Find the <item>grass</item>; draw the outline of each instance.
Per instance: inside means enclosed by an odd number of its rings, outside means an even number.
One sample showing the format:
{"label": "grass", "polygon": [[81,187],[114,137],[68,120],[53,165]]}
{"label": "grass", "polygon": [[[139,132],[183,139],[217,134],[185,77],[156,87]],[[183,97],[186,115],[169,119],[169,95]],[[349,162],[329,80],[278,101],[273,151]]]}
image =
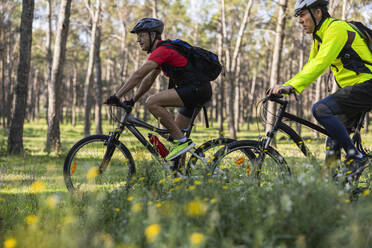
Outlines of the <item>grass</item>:
{"label": "grass", "polygon": [[[324,156],[324,139],[306,141],[316,160],[315,165],[300,154],[297,148],[288,141],[278,139],[277,149],[287,160],[295,176],[286,184],[278,184],[271,187],[259,187],[250,178],[238,177],[228,181],[203,177],[197,180],[181,180],[167,175],[164,171],[133,138],[126,133],[120,138],[130,149],[135,159],[137,172],[135,185],[128,191],[123,188],[75,195],[68,193],[64,184],[62,170],[64,159],[70,147],[82,137],[83,129],[81,124],[75,127],[65,124],[61,126],[62,152],[48,154],[43,151],[45,143],[46,127],[44,120],[25,124],[24,143],[26,151],[23,155],[5,156],[7,134],[6,130],[0,130],[0,244],[6,248],[21,247],[191,247],[372,247],[372,197],[368,190],[364,191],[357,201],[350,201],[349,192],[333,182],[327,174],[322,163]],[[196,132],[191,135],[198,145],[209,139],[217,137],[218,131],[212,128],[207,130],[199,123]],[[238,134],[240,139],[258,137],[258,130],[242,131]],[[365,138],[368,144],[372,144],[372,137],[370,133]],[[104,127],[105,134],[113,127],[106,123]],[[311,132],[307,130],[303,136],[312,136]]]}

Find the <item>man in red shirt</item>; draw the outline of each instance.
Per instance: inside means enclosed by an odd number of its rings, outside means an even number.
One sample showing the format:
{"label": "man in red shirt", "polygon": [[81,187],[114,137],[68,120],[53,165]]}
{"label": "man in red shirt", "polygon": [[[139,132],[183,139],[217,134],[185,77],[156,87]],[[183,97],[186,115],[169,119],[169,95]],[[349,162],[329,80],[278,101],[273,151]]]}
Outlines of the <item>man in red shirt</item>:
{"label": "man in red shirt", "polygon": [[[175,145],[171,149],[166,159],[171,160],[179,156],[189,150],[195,145],[191,139],[187,139],[180,128],[186,128],[190,121],[191,116],[195,107],[202,105],[210,100],[212,95],[212,91],[210,82],[199,78],[192,65],[185,57],[171,47],[159,45],[167,42],[161,41],[161,35],[165,26],[162,21],[152,18],[142,18],[134,27],[130,33],[137,33],[137,40],[142,50],[150,54],[147,61],[137,70],[131,74],[129,78],[121,88],[117,91],[115,95],[110,97],[107,101],[114,101],[126,94],[141,82],[140,86],[135,95],[129,102],[133,104],[150,89],[161,70],[170,78],[168,89],[147,97],[146,106],[153,115],[158,118],[163,126],[168,129],[170,134],[175,139]],[[166,109],[166,107],[180,107],[175,121],[172,116]]]}

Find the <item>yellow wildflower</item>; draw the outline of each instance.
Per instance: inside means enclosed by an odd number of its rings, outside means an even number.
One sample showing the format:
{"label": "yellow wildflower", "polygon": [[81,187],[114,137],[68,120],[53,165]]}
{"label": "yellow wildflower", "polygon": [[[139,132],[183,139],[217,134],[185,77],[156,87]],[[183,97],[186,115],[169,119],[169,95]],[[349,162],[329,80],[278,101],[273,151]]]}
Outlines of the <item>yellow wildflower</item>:
{"label": "yellow wildflower", "polygon": [[202,183],[198,180],[197,180],[193,183],[196,185],[200,185]]}
{"label": "yellow wildflower", "polygon": [[115,213],[116,212],[119,212],[120,210],[120,208],[114,208]]}
{"label": "yellow wildflower", "polygon": [[133,203],[132,209],[131,207],[132,212],[136,213],[140,212],[143,208],[141,203],[135,203],[134,205]]}
{"label": "yellow wildflower", "polygon": [[94,180],[97,176],[99,173],[99,171],[97,167],[93,167],[89,169],[87,174],[86,177],[89,180]]}
{"label": "yellow wildflower", "polygon": [[365,196],[369,195],[370,191],[367,189],[363,191],[363,195]]}
{"label": "yellow wildflower", "polygon": [[192,185],[189,187],[189,191],[193,191],[196,187],[195,185]]}
{"label": "yellow wildflower", "polygon": [[64,219],[64,223],[65,225],[74,223],[75,222],[75,218],[72,216],[66,216]]}
{"label": "yellow wildflower", "polygon": [[345,203],[350,203],[350,201],[351,200],[347,199],[346,198]]}
{"label": "yellow wildflower", "polygon": [[59,197],[56,195],[51,195],[53,196],[49,196],[46,200],[47,206],[50,208],[55,208],[56,206],[59,202]]}
{"label": "yellow wildflower", "polygon": [[204,235],[201,233],[195,232],[191,234],[189,240],[190,238],[190,243],[194,245],[198,245],[202,243],[204,240]]}
{"label": "yellow wildflower", "polygon": [[37,222],[38,220],[37,216],[31,215],[30,215],[26,217],[25,220],[27,224],[33,224]]}
{"label": "yellow wildflower", "polygon": [[223,189],[228,189],[228,187],[229,186],[225,185],[224,184]]}
{"label": "yellow wildflower", "polygon": [[174,179],[174,183],[180,182],[182,179],[181,177],[178,177]]}
{"label": "yellow wildflower", "polygon": [[156,237],[157,237],[161,230],[161,226],[158,224],[151,224],[153,225],[149,225],[145,230],[145,234],[147,241],[151,243],[155,241]]}
{"label": "yellow wildflower", "polygon": [[139,181],[144,181],[145,177],[141,177],[140,176]]}
{"label": "yellow wildflower", "polygon": [[205,211],[206,213],[207,208],[205,204],[205,203],[202,202],[198,200],[193,200],[184,205],[184,209],[187,215],[190,216],[195,217],[204,215]]}
{"label": "yellow wildflower", "polygon": [[147,205],[148,204],[150,206],[154,203],[152,201],[148,201]]}
{"label": "yellow wildflower", "polygon": [[12,238],[7,239],[4,243],[4,248],[12,248],[16,247],[17,243],[16,239]]}
{"label": "yellow wildflower", "polygon": [[43,192],[45,189],[46,188],[44,183],[41,181],[35,181],[33,184],[32,182],[31,189],[30,191],[33,193],[36,193]]}
{"label": "yellow wildflower", "polygon": [[214,204],[215,203],[218,201],[214,198],[213,197],[210,201],[210,203]]}
{"label": "yellow wildflower", "polygon": [[133,201],[134,198],[131,196],[126,199],[129,201]]}
{"label": "yellow wildflower", "polygon": [[166,182],[166,180],[165,179],[161,179],[159,182],[159,184],[162,184]]}
{"label": "yellow wildflower", "polygon": [[160,208],[162,205],[162,203],[160,202],[156,204],[156,207]]}

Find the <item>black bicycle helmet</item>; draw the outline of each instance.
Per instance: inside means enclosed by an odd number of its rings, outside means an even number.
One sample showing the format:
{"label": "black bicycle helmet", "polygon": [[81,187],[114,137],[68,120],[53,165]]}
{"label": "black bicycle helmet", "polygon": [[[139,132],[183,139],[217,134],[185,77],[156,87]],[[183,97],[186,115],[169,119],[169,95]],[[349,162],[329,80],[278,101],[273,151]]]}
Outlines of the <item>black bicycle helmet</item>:
{"label": "black bicycle helmet", "polygon": [[160,35],[162,34],[164,27],[164,23],[161,21],[157,19],[153,18],[144,18],[137,22],[137,23],[134,27],[130,32],[132,33],[145,32],[155,32]]}

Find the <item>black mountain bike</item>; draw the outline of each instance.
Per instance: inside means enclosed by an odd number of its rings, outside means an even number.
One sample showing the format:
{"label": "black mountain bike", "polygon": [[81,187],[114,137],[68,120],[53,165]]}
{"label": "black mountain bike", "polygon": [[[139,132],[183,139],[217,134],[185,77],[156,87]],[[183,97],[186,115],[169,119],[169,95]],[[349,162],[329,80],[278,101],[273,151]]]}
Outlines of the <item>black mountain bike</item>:
{"label": "black mountain bike", "polygon": [[[136,171],[134,158],[126,145],[119,140],[120,136],[125,129],[129,130],[140,143],[153,155],[154,159],[164,166],[166,172],[171,173],[176,176],[189,177],[197,177],[211,172],[209,160],[205,155],[206,151],[215,149],[214,152],[222,145],[236,141],[228,138],[220,138],[209,140],[196,149],[192,149],[187,153],[191,154],[186,165],[181,167],[183,163],[180,158],[178,164],[173,161],[167,161],[160,155],[158,151],[141,133],[136,127],[143,128],[151,133],[156,133],[162,136],[169,136],[168,130],[159,128],[138,119],[131,115],[132,107],[121,102],[120,105],[110,106],[110,110],[111,118],[119,123],[118,127],[107,135],[99,134],[86,137],[77,142],[70,150],[64,162],[64,178],[66,186],[70,192],[99,190],[108,189],[108,190],[121,187],[129,187],[132,179]],[[205,119],[208,128],[208,122],[205,107],[197,107],[194,111],[188,128],[182,130],[187,138],[189,137],[193,128],[195,119],[201,110],[204,109]],[[121,118],[113,112],[125,110]],[[172,143],[172,139],[168,137],[167,140]]]}
{"label": "black mountain bike", "polygon": [[[272,101],[280,105],[276,114],[272,128],[262,140],[244,140],[233,142],[220,149],[214,156],[213,166],[215,169],[224,170],[232,176],[251,177],[257,180],[260,185],[272,185],[273,183],[284,182],[289,178],[291,171],[284,157],[275,149],[270,145],[278,131],[284,132],[294,142],[304,155],[315,161],[308,149],[302,137],[288,125],[283,122],[286,120],[293,121],[328,136],[325,129],[313,123],[286,112],[288,101],[275,96],[266,96],[261,102],[261,109],[265,109],[268,101]],[[370,158],[372,154],[362,146],[362,142],[360,133],[365,115],[365,112],[357,122],[353,134],[352,139],[359,151]],[[352,178],[348,178],[347,182],[352,181],[354,186],[360,183],[369,189],[371,180],[370,179],[371,175],[365,171],[362,177],[360,175]],[[333,176],[340,175],[340,170],[336,170]],[[341,173],[345,180],[346,173]]]}

